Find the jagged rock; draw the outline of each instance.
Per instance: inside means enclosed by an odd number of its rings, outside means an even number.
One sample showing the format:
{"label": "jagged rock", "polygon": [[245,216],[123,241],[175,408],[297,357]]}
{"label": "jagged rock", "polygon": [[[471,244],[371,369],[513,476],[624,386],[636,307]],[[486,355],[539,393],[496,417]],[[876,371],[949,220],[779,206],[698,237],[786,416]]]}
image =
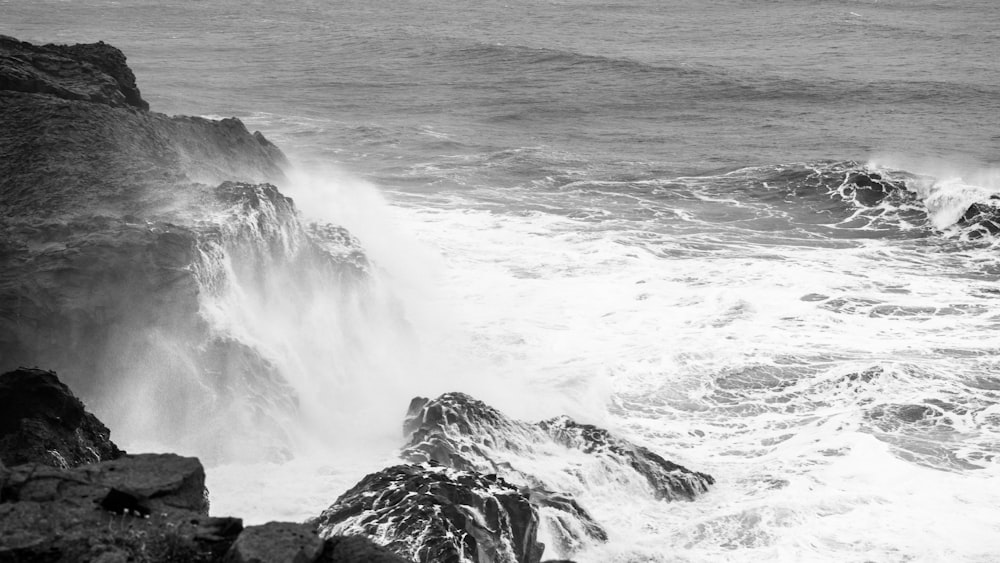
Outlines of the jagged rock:
{"label": "jagged rock", "polygon": [[862,172],[850,173],[845,182],[845,195],[853,193],[855,201],[862,205],[871,207],[877,205],[891,193],[900,190],[905,190],[905,186],[885,179],[881,174],[874,172]]}
{"label": "jagged rock", "polygon": [[142,454],[72,469],[61,469],[33,463],[0,470],[0,561],[218,561],[243,529],[240,519],[208,517],[204,492],[204,472],[198,460],[169,454]]}
{"label": "jagged rock", "polygon": [[[250,133],[238,119],[213,120],[148,112],[120,51],[106,44],[38,47],[0,36],[0,372],[24,365],[43,365],[64,374],[67,383],[83,397],[102,399],[91,403],[109,424],[133,427],[126,410],[113,407],[153,393],[177,404],[175,411],[150,413],[170,420],[142,419],[162,434],[158,438],[210,442],[229,428],[204,427],[205,415],[227,405],[239,425],[257,427],[261,452],[246,452],[252,456],[280,456],[287,440],[273,420],[295,412],[296,398],[271,361],[245,344],[211,330],[201,310],[205,291],[224,290],[229,267],[253,280],[269,265],[292,268],[321,263],[323,280],[342,280],[363,272],[356,253],[339,257],[300,223],[292,202],[270,182],[282,182],[288,162],[279,149],[258,132]],[[209,393],[190,393],[191,381],[209,382]],[[264,264],[277,256],[282,263]]]}
{"label": "jagged rock", "polygon": [[280,522],[270,522],[263,525],[248,527],[239,536],[226,555],[224,563],[313,563],[319,560],[324,550],[324,542],[318,536],[313,527],[303,524]]}
{"label": "jagged rock", "polygon": [[23,368],[0,375],[0,461],[11,466],[31,462],[65,468],[119,458],[123,453],[110,439],[110,431],[93,415],[85,410],[84,406],[58,378],[55,373],[36,369]]}
{"label": "jagged rock", "polygon": [[544,547],[536,541],[538,521],[535,510],[520,492],[501,478],[427,464],[394,466],[369,475],[342,496],[318,517],[317,524],[322,537],[346,534],[365,534],[400,556],[420,562],[458,563],[463,562],[538,563]]}
{"label": "jagged rock", "polygon": [[710,475],[693,471],[665,459],[644,447],[636,445],[611,435],[608,431],[589,424],[580,424],[563,415],[537,424],[555,440],[566,447],[578,449],[586,453],[604,457],[629,466],[648,481],[657,499],[674,500],[694,500],[695,496],[708,491],[708,485],[714,484],[714,480]]}
{"label": "jagged rock", "polygon": [[[607,533],[570,494],[555,492],[559,489],[532,465],[535,459],[551,459],[553,446],[577,450],[589,455],[599,473],[613,474],[618,479],[633,479],[646,483],[655,498],[667,500],[693,500],[696,495],[705,492],[714,481],[710,475],[693,471],[665,459],[650,450],[614,436],[605,430],[589,425],[579,424],[564,416],[533,424],[511,419],[487,404],[461,393],[448,393],[432,400],[419,397],[412,400],[404,425],[404,432],[409,438],[401,456],[411,462],[433,462],[464,470],[499,475],[527,491],[530,500],[539,510],[543,526],[550,531],[558,545],[553,547],[561,554],[571,554],[591,543],[607,541]],[[568,479],[577,479],[581,472],[568,465],[561,474]],[[578,488],[586,488],[586,484],[579,481]]]}
{"label": "jagged rock", "polygon": [[971,204],[958,223],[963,226],[972,226],[976,228],[968,231],[970,238],[980,238],[987,235],[995,235],[1000,234],[1000,196],[992,196],[989,202]]}
{"label": "jagged rock", "polygon": [[52,45],[36,46],[5,36],[0,36],[0,90],[7,90],[50,95],[73,100],[82,100],[114,106],[130,106],[148,110],[148,103],[143,100],[136,85],[134,75],[126,64],[126,58],[121,51],[103,42],[68,46]]}

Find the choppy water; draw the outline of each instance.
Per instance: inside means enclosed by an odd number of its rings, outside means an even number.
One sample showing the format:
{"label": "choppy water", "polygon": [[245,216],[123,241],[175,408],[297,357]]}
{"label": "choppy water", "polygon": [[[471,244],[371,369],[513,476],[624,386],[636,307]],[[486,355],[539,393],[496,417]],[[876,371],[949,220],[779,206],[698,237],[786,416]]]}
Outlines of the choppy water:
{"label": "choppy water", "polygon": [[[378,388],[396,380],[399,394],[463,389],[517,416],[534,419],[562,412],[615,429],[719,480],[713,492],[695,503],[657,504],[596,475],[581,500],[612,532],[609,545],[573,556],[580,561],[749,561],[994,561],[1000,553],[1000,318],[993,304],[1000,294],[997,245],[951,225],[967,205],[1000,191],[1000,33],[1000,4],[990,1],[778,1],[489,2],[472,5],[438,2],[0,2],[0,32],[35,42],[108,41],[124,50],[153,109],[170,113],[238,116],[276,141],[299,162],[300,172],[286,190],[305,213],[331,219],[352,229],[372,256],[411,324],[409,332],[369,327],[355,373],[337,374],[362,390],[338,383],[337,391],[367,401],[362,412],[395,424],[406,404],[378,404]],[[360,474],[391,457],[392,437],[386,447],[345,458],[302,455],[285,465],[222,465],[213,472],[214,509],[260,519],[313,517]],[[860,206],[842,186],[850,171],[875,168],[915,188],[872,207]],[[383,335],[393,343],[389,351],[375,345]]]}

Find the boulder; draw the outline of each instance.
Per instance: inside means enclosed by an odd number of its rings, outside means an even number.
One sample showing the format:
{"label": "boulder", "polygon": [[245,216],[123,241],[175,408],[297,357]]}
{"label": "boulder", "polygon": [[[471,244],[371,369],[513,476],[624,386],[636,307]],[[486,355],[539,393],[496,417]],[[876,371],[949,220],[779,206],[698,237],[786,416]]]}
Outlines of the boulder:
{"label": "boulder", "polygon": [[462,562],[539,563],[544,547],[536,539],[538,520],[535,510],[517,488],[498,477],[427,464],[393,466],[367,476],[322,513],[316,522],[322,537],[358,534],[366,535],[402,557],[419,562],[458,563]]}
{"label": "boulder", "polygon": [[60,469],[35,463],[0,469],[0,541],[0,561],[217,561],[223,556],[242,529],[241,520],[208,517],[204,489],[204,472],[198,460],[169,454],[142,454],[72,469]]}
{"label": "boulder", "polygon": [[985,236],[994,236],[1000,233],[1000,196],[992,196],[988,202],[974,203],[968,207],[959,222],[959,225],[966,227],[973,227],[967,231],[970,238],[981,238]]}
{"label": "boulder", "polygon": [[93,415],[85,410],[83,403],[58,379],[55,373],[37,369],[20,368],[0,375],[0,461],[11,466],[32,462],[66,468],[118,458],[124,454],[110,439],[110,431]]}

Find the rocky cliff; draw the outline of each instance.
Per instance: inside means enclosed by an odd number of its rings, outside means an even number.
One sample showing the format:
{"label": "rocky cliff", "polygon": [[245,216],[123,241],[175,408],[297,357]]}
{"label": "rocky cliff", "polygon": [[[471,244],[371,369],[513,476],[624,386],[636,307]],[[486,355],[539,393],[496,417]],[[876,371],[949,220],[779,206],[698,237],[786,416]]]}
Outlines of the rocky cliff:
{"label": "rocky cliff", "polygon": [[[176,405],[168,420],[151,420],[151,426],[210,443],[225,428],[206,428],[200,415],[232,403],[235,413],[255,411],[253,424],[278,430],[263,430],[267,451],[279,451],[285,439],[274,417],[293,416],[296,399],[270,361],[247,344],[211,328],[204,317],[204,300],[209,292],[224,292],[241,276],[253,284],[276,261],[291,271],[306,267],[331,281],[359,274],[365,264],[355,239],[338,227],[312,228],[302,224],[292,202],[272,184],[284,181],[285,155],[258,132],[249,132],[239,120],[168,116],[148,110],[122,53],[110,45],[36,46],[0,35],[0,255],[0,370],[37,365],[57,370],[113,424],[124,410],[113,408],[149,391]],[[207,393],[194,397],[188,390],[193,383],[208,384]]]}

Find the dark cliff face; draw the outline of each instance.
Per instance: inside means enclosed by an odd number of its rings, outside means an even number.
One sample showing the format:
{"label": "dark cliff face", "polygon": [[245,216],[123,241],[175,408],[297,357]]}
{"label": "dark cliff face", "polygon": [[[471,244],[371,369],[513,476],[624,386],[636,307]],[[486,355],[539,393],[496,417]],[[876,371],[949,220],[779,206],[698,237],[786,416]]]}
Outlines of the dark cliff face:
{"label": "dark cliff face", "polygon": [[110,440],[110,432],[95,416],[86,411],[81,401],[51,372],[24,368],[0,375],[0,461],[9,466],[30,462],[65,468],[115,459],[125,454]]}
{"label": "dark cliff face", "polygon": [[148,103],[142,99],[133,73],[126,63],[126,58],[120,50],[103,42],[92,44],[37,46],[0,35],[0,86],[2,90],[49,94],[65,99],[90,101],[113,106],[130,106],[145,110],[149,109]]}
{"label": "dark cliff face", "polygon": [[[271,184],[285,181],[286,156],[258,132],[252,133],[236,118],[217,121],[196,117],[172,117],[148,111],[122,52],[107,44],[34,46],[0,35],[0,371],[36,365],[56,370],[114,427],[121,412],[143,409],[143,405],[121,404],[131,394],[174,401],[171,420],[150,418],[150,426],[179,435],[205,431],[202,420],[222,405],[267,401],[270,411],[252,415],[278,442],[284,439],[278,424],[268,424],[272,411],[295,410],[295,400],[273,365],[256,351],[224,335],[213,334],[199,310],[206,286],[225,285],[223,265],[250,278],[269,266],[318,268],[332,280],[343,270],[360,271],[364,261],[355,256],[345,267],[301,225],[292,201]],[[190,390],[207,380],[210,388],[199,394]],[[298,241],[290,254],[284,242],[291,238]],[[357,242],[345,234],[347,246]]]}

